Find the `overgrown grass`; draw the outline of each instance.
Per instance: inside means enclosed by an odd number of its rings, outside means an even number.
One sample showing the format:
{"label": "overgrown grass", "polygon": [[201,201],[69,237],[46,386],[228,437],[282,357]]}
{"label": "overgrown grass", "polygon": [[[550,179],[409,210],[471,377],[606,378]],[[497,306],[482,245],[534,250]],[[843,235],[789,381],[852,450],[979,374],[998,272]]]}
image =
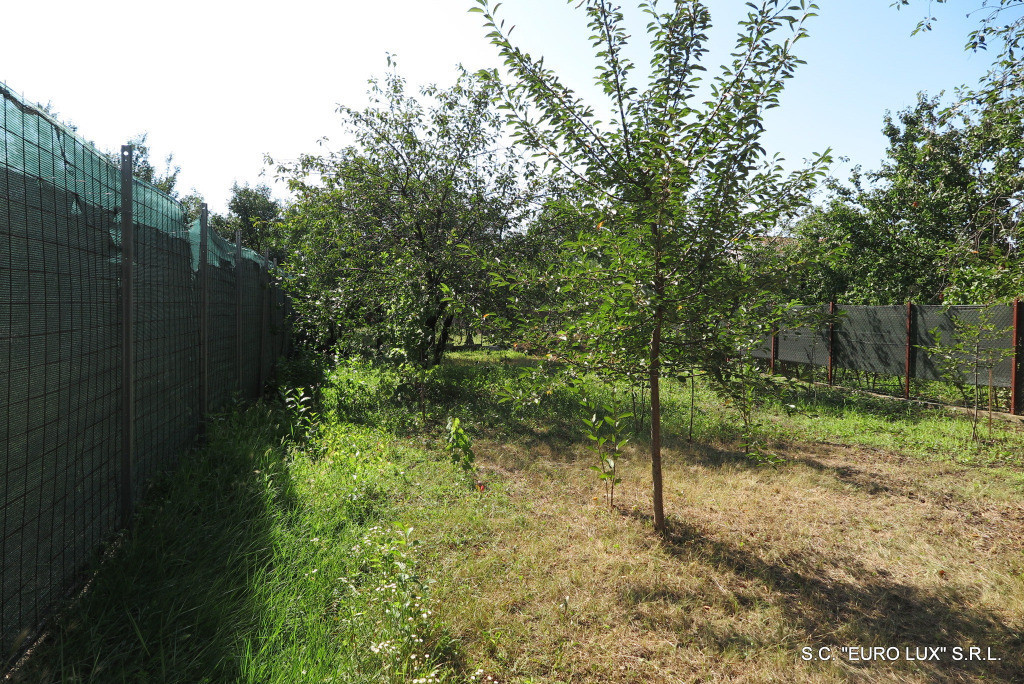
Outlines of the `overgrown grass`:
{"label": "overgrown grass", "polygon": [[295,418],[276,404],[262,404],[221,416],[210,426],[208,447],[184,459],[178,472],[159,481],[146,496],[132,531],[104,561],[84,595],[57,622],[52,634],[14,679],[25,682],[426,682],[463,681],[458,652],[435,617],[410,553],[415,531],[395,526],[393,508],[411,486],[404,469],[421,461],[423,453],[399,444],[384,430],[332,421],[313,421],[314,434],[295,434]]}
{"label": "overgrown grass", "polygon": [[[765,423],[774,426],[774,433],[798,435],[806,439],[833,441],[891,450],[921,458],[981,465],[1024,467],[1024,426],[1019,420],[998,414],[990,420],[986,414],[981,413],[975,437],[970,412],[854,393],[838,389],[822,387],[801,387],[796,392],[782,393],[767,403]],[[793,410],[782,410],[789,403]]]}
{"label": "overgrown grass", "polygon": [[[665,489],[670,534],[660,539],[649,523],[650,479],[643,424],[621,456],[615,509],[609,510],[585,439],[583,396],[599,404],[628,400],[629,390],[589,379],[559,380],[558,367],[516,354],[462,352],[431,373],[421,395],[413,377],[356,361],[294,379],[316,402],[290,390],[290,410],[268,403],[229,414],[212,427],[210,445],[150,492],[135,529],[107,560],[83,598],[58,622],[53,636],[21,673],[21,681],[314,682],[486,681],[554,684],[558,682],[1019,682],[1024,668],[1024,506],[1024,438],[1016,424],[1001,422],[979,442],[970,441],[970,423],[947,411],[810,387],[784,387],[760,400],[753,435],[743,435],[738,417],[700,384],[669,381],[663,403],[666,432]],[[994,661],[909,661],[852,663],[840,656],[839,647],[990,647]],[[459,417],[476,456],[476,470],[468,477],[444,453],[446,420]],[[835,648],[833,660],[801,660],[803,649]],[[758,448],[752,457],[739,446],[753,439]]]}

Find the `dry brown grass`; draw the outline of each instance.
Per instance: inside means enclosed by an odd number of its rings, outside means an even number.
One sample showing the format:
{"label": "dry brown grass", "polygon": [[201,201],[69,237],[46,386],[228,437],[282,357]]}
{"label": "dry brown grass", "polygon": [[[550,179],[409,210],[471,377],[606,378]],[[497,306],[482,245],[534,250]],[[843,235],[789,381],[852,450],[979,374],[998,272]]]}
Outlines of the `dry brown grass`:
{"label": "dry brown grass", "polygon": [[[726,451],[707,448],[666,453],[665,492],[671,530],[665,540],[654,535],[648,517],[650,480],[644,455],[634,451],[623,465],[617,510],[609,511],[584,453],[539,442],[529,446],[480,441],[474,446],[488,490],[465,502],[447,501],[429,513],[431,529],[419,528],[425,565],[435,581],[433,596],[469,662],[500,682],[1024,682],[1024,509],[1012,484],[998,471],[925,462],[875,450],[831,444],[805,444],[775,449],[789,460],[780,467],[754,467]],[[844,646],[982,646],[1001,661],[952,663],[949,652],[941,662],[806,662],[800,659],[801,647]]]}

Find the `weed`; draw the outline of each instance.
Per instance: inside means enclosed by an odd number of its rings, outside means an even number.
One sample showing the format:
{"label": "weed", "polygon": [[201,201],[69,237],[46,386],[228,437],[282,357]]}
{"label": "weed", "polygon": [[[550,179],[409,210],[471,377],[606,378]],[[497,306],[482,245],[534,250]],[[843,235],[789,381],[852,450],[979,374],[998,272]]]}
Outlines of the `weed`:
{"label": "weed", "polygon": [[582,418],[587,439],[591,442],[586,446],[596,457],[598,465],[591,465],[590,469],[596,472],[605,487],[605,498],[610,510],[614,510],[614,501],[615,487],[622,481],[618,474],[618,462],[623,447],[629,442],[629,438],[623,435],[626,419],[634,417],[632,413],[622,411],[613,391],[611,405],[599,405],[595,402],[585,398],[581,400],[581,405],[590,416]]}
{"label": "weed", "polygon": [[136,531],[101,565],[87,593],[54,626],[53,637],[17,675],[16,682],[241,682],[283,684],[293,682],[368,681],[398,684],[411,681],[449,682],[458,677],[458,652],[436,617],[413,553],[417,542],[411,529],[394,527],[394,504],[409,485],[403,451],[390,446],[394,437],[383,431],[330,419],[314,407],[310,391],[285,389],[281,406],[261,404],[236,410],[210,423],[208,447],[183,459],[179,471],[156,484],[141,504]]}
{"label": "weed", "polygon": [[471,440],[462,427],[459,418],[449,417],[447,424],[447,435],[446,448],[453,463],[461,468],[463,472],[468,474],[473,473],[475,456],[471,446]]}
{"label": "weed", "polygon": [[279,390],[282,401],[289,412],[291,419],[288,423],[291,438],[297,441],[308,442],[314,439],[319,431],[321,415],[314,407],[314,393],[302,387],[284,388]]}

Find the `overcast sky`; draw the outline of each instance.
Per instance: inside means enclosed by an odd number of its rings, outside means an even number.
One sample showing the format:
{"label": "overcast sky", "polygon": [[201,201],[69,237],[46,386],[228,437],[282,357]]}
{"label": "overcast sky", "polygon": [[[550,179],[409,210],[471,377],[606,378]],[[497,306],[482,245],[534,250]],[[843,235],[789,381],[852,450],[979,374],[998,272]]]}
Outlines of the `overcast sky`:
{"label": "overcast sky", "polygon": [[[155,160],[172,153],[181,169],[179,189],[202,192],[214,211],[224,212],[232,183],[270,183],[273,173],[261,177],[264,153],[285,160],[319,149],[317,141],[326,136],[335,148],[345,143],[335,109],[339,103],[357,107],[365,104],[366,79],[386,72],[386,52],[397,55],[400,73],[412,84],[452,84],[459,62],[471,70],[499,65],[495,48],[487,42],[480,14],[470,14],[471,0],[292,0],[286,2],[259,0],[180,0],[175,3],[97,0],[51,0],[38,4],[23,2],[6,5],[0,51],[0,80],[32,102],[49,103],[87,139],[103,149],[115,149],[133,135],[147,130]],[[992,55],[963,52],[964,37],[977,23],[964,15],[981,0],[952,0],[952,5],[933,5],[931,11],[939,20],[931,33],[909,36],[929,3],[895,10],[889,0],[819,0],[820,15],[809,23],[810,36],[797,51],[807,62],[788,83],[781,105],[767,117],[766,149],[786,156],[792,165],[828,147],[871,170],[884,156],[883,114],[913,105],[918,90],[933,94],[977,81],[985,72]],[[559,0],[505,0],[500,14],[517,27],[513,37],[585,92],[590,86],[593,62],[581,13]],[[717,65],[730,46],[743,0],[710,0],[715,26],[707,66]],[[643,23],[635,21],[632,32],[643,46]],[[845,177],[847,165],[836,170]]]}

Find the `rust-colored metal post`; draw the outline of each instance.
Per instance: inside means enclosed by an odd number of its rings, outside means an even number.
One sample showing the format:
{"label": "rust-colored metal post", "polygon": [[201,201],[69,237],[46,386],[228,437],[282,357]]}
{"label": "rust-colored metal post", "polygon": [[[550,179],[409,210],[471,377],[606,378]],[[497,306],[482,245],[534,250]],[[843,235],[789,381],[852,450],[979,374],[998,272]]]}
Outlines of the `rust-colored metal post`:
{"label": "rust-colored metal post", "polygon": [[904,398],[909,400],[912,373],[913,367],[912,348],[913,350],[913,306],[911,301],[907,301],[906,328],[906,363],[904,393]]}
{"label": "rust-colored metal post", "polygon": [[1024,321],[1022,321],[1022,311],[1019,299],[1014,299],[1012,314],[1013,324],[1013,336],[1012,341],[1013,355],[1011,361],[1011,404],[1010,411],[1012,415],[1021,415],[1024,411],[1024,371],[1021,366],[1024,362]]}
{"label": "rust-colored metal post", "polygon": [[770,341],[769,371],[769,374],[775,374],[775,369],[777,354],[778,340],[778,336],[777,332],[773,330]]}
{"label": "rust-colored metal post", "polygon": [[835,312],[835,302],[829,302],[829,315],[830,315],[828,327],[828,354],[827,377],[827,384],[831,386],[834,381],[834,356],[835,334],[834,318]]}

